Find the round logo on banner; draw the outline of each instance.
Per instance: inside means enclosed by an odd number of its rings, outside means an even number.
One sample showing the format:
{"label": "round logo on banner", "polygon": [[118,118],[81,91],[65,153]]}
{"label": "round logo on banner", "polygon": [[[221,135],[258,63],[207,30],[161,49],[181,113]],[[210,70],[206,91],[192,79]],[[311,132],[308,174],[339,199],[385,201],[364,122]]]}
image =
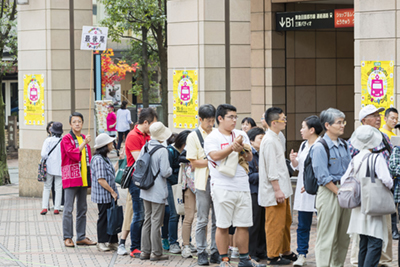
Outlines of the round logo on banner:
{"label": "round logo on banner", "polygon": [[368,78],[368,84],[367,89],[368,87],[368,92],[372,98],[371,101],[376,101],[381,99],[386,95],[387,91],[387,78],[384,72],[380,71],[372,71]]}
{"label": "round logo on banner", "polygon": [[192,82],[188,79],[186,78],[184,78],[180,80],[178,87],[178,91],[179,99],[183,102],[188,102],[192,99],[193,95],[193,86]]}
{"label": "round logo on banner", "polygon": [[35,81],[31,81],[28,86],[27,95],[28,93],[28,98],[31,104],[35,105],[38,101],[40,97],[40,91],[39,84]]}

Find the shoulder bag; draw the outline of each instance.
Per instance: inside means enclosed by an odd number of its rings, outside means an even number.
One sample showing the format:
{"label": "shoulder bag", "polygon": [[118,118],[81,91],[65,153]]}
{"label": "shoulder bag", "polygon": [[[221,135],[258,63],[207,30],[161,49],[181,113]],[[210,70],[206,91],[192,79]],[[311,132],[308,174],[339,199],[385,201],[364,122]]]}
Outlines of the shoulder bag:
{"label": "shoulder bag", "polygon": [[49,152],[46,159],[44,159],[42,158],[38,166],[38,181],[40,182],[44,182],[46,181],[47,171],[47,163],[46,165],[47,160],[50,155],[60,142],[61,142],[62,138],[60,138],[60,139],[57,143]]}

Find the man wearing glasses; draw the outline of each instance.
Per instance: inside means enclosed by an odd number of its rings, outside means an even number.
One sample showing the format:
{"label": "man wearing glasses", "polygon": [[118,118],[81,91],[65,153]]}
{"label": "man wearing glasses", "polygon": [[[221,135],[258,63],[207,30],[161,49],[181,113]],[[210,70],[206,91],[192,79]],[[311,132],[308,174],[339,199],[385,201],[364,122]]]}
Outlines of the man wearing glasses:
{"label": "man wearing glasses", "polygon": [[260,206],[266,207],[265,216],[265,223],[268,263],[270,265],[288,265],[297,260],[297,256],[290,250],[290,227],[292,222],[289,197],[293,194],[289,173],[286,165],[286,161],[283,148],[278,134],[285,129],[287,121],[282,109],[276,107],[272,107],[267,110],[264,117],[269,129],[263,139],[260,146],[259,163],[259,187],[258,202]]}
{"label": "man wearing glasses", "polygon": [[234,106],[227,104],[223,104],[218,106],[216,113],[216,120],[218,125],[218,129],[211,132],[205,140],[204,147],[205,153],[209,160],[208,165],[210,170],[211,182],[211,192],[215,213],[217,230],[215,237],[218,249],[221,259],[220,267],[231,267],[228,256],[229,238],[229,228],[232,224],[236,229],[235,241],[238,245],[240,256],[240,261],[237,267],[266,267],[262,264],[259,264],[250,258],[248,252],[249,247],[248,244],[249,240],[248,227],[252,227],[252,206],[249,181],[249,178],[244,167],[238,163],[238,153],[244,156],[246,161],[252,161],[252,152],[244,149],[246,144],[250,147],[250,142],[245,132],[235,129],[236,124],[238,117]]}
{"label": "man wearing glasses", "polygon": [[[384,265],[392,261],[392,239],[398,239],[399,235],[397,227],[397,217],[396,212],[390,220],[390,215],[387,215],[386,219],[388,226],[389,231],[388,236],[389,236],[388,241],[386,252],[382,252],[379,264]],[[381,117],[380,113],[385,109],[383,107],[377,108],[373,105],[368,105],[361,109],[359,114],[359,118],[360,122],[364,125],[369,125],[379,130],[381,125]],[[373,149],[373,152],[382,153],[389,167],[389,161],[390,157],[393,147],[387,134],[381,131],[382,135],[382,141],[380,145]],[[354,234],[352,235],[353,243],[352,241],[351,257],[350,262],[355,265],[358,263],[359,241],[359,236]],[[359,150],[355,149],[352,145],[349,138],[348,142],[352,158],[359,153]],[[388,114],[393,114],[390,110]],[[388,127],[388,119],[387,122]],[[397,113],[396,116],[397,119]]]}
{"label": "man wearing glasses", "polygon": [[[281,130],[278,135],[279,138],[282,145],[284,149],[285,152],[286,150],[286,139],[283,133],[282,132]],[[265,119],[265,113],[263,113],[261,119],[261,123],[266,132],[270,131],[269,130],[268,124],[267,123]]]}
{"label": "man wearing glasses", "polygon": [[349,243],[350,239],[347,233],[351,213],[351,209],[344,209],[340,207],[337,198],[338,189],[340,185],[340,180],[346,171],[351,160],[350,152],[344,140],[340,139],[339,136],[343,135],[346,122],[344,113],[334,108],[330,108],[321,112],[320,117],[322,125],[326,132],[323,137],[329,150],[330,159],[322,142],[316,142],[309,153],[312,160],[312,167],[319,186],[316,198],[316,207],[318,216],[317,235],[315,250],[317,266],[344,266]]}

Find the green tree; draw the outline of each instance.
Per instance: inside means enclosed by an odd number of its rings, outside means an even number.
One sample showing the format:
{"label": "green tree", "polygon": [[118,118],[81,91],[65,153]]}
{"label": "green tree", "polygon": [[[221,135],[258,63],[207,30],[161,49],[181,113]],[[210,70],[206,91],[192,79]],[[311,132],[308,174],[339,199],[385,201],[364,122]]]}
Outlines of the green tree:
{"label": "green tree", "polygon": [[[16,8],[16,0],[2,0],[0,8],[0,84],[1,86],[4,75],[9,71],[17,64],[17,43],[16,20],[17,11]],[[7,163],[5,135],[5,128],[0,130],[0,185],[9,184],[10,180]],[[0,90],[0,127],[4,127],[5,123],[5,105],[3,99],[2,90]],[[5,54],[6,52],[11,58],[11,60],[2,60]]]}
{"label": "green tree", "polygon": [[163,109],[163,119],[164,124],[168,125],[168,81],[166,33],[166,12],[165,8],[166,0],[100,0],[104,5],[108,17],[100,23],[109,28],[109,34],[113,41],[120,42],[122,38],[128,38],[135,42],[139,42],[142,48],[140,66],[140,71],[142,74],[142,88],[143,106],[148,108],[150,97],[151,82],[150,81],[151,73],[154,63],[151,57],[152,52],[158,54],[156,58],[160,69],[161,78],[160,82],[161,94],[161,101]]}

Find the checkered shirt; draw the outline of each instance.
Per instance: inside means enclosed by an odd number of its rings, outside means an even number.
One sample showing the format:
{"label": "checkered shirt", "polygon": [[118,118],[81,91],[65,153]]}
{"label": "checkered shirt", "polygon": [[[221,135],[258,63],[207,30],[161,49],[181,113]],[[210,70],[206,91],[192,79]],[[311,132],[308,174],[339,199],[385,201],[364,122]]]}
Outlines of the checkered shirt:
{"label": "checkered shirt", "polygon": [[110,160],[108,158],[104,158],[100,155],[94,155],[90,164],[91,170],[92,185],[91,194],[91,198],[92,202],[102,204],[111,203],[112,197],[110,192],[105,189],[99,184],[98,179],[102,178],[106,180],[109,185],[119,196],[115,181],[115,171],[112,165]]}
{"label": "checkered shirt", "polygon": [[394,194],[395,203],[400,203],[400,188],[397,181],[396,180],[397,180],[400,179],[400,147],[396,146],[393,151],[389,161],[389,170],[391,174],[394,178],[396,182],[395,181]]}

